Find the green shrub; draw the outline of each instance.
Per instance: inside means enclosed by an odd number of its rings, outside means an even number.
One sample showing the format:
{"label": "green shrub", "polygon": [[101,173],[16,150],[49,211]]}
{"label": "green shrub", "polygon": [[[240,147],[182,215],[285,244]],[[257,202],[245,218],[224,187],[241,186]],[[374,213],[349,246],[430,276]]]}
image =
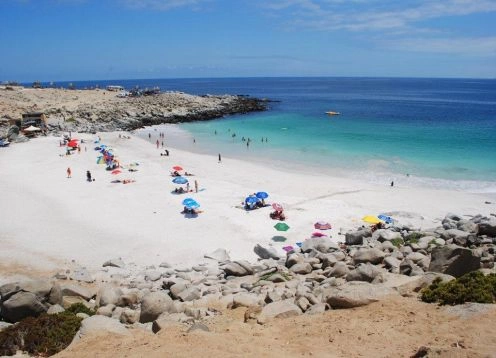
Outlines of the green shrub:
{"label": "green shrub", "polygon": [[0,332],[0,355],[14,355],[18,349],[38,356],[49,356],[58,353],[67,347],[80,327],[82,319],[70,313],[60,313],[62,314],[51,315],[43,314],[38,317],[28,317],[14,325],[8,327]]}
{"label": "green shrub", "polygon": [[94,315],[97,312],[94,310],[89,308],[82,303],[78,302],[73,304],[68,308],[67,308],[65,312],[71,313],[75,315],[75,314],[80,313],[84,313],[90,316]]}
{"label": "green shrub", "polygon": [[451,305],[462,304],[466,302],[489,303],[496,303],[496,274],[485,275],[479,271],[475,271],[464,275],[457,279],[443,283],[439,277],[427,288],[422,290],[421,297],[422,301],[430,303],[437,302],[441,305]]}
{"label": "green shrub", "polygon": [[404,244],[404,242],[402,238],[396,238],[389,241],[396,247],[399,248]]}

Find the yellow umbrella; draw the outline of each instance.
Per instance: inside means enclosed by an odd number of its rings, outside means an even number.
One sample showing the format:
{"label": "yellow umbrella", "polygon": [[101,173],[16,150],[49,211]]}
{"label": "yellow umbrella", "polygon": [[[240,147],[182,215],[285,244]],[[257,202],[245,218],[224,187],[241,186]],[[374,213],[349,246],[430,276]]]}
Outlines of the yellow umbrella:
{"label": "yellow umbrella", "polygon": [[383,223],[383,221],[374,216],[368,215],[363,217],[362,220],[368,223],[374,224]]}

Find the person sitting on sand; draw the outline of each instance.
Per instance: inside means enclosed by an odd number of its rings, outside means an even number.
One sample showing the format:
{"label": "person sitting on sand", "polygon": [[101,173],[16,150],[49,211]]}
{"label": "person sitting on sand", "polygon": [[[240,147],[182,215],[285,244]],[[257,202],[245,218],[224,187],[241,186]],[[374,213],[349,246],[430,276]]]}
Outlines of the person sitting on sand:
{"label": "person sitting on sand", "polygon": [[173,172],[171,172],[171,175],[175,177],[181,176],[180,175],[180,173],[176,170]]}
{"label": "person sitting on sand", "polygon": [[184,175],[187,176],[194,176],[194,174],[190,173],[189,173],[185,171]]}
{"label": "person sitting on sand", "polygon": [[283,211],[276,210],[276,211],[270,213],[270,218],[276,220],[284,221],[286,218],[284,213],[283,212]]}
{"label": "person sitting on sand", "polygon": [[175,188],[174,191],[175,193],[180,194],[187,192],[181,187],[177,188]]}

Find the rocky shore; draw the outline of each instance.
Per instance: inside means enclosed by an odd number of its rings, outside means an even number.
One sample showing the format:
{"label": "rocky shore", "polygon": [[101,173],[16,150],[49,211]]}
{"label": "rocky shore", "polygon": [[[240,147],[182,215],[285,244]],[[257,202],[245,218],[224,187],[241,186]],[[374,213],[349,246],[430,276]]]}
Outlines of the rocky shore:
{"label": "rocky shore", "polygon": [[210,95],[198,96],[177,92],[168,92],[147,96],[118,98],[116,93],[102,90],[33,89],[29,88],[15,87],[9,90],[4,87],[0,87],[0,127],[7,128],[9,119],[20,119],[23,113],[32,112],[43,112],[47,117],[47,123],[48,131],[56,133],[62,131],[95,132],[123,130],[132,130],[146,126],[167,123],[174,123],[214,119],[229,115],[267,110],[269,101],[246,96],[228,95]]}
{"label": "rocky shore", "polygon": [[[46,312],[50,314],[62,312],[74,303],[81,303],[96,310],[96,316],[79,315],[84,319],[76,339],[95,331],[104,331],[127,336],[135,329],[157,332],[179,325],[191,330],[209,331],[209,319],[220,314],[227,309],[245,308],[243,322],[265,324],[277,318],[319,314],[329,310],[354,308],[383,300],[392,296],[414,296],[437,278],[447,282],[474,270],[494,271],[496,239],[496,218],[478,215],[469,219],[449,213],[442,222],[442,226],[420,231],[407,225],[395,224],[372,232],[368,226],[346,233],[344,243],[336,244],[324,236],[306,239],[300,248],[295,249],[283,257],[270,247],[258,245],[253,249],[260,259],[256,262],[230,259],[228,251],[220,249],[205,255],[205,260],[191,267],[173,267],[165,262],[156,267],[137,267],[118,258],[104,262],[100,271],[92,272],[76,265],[63,268],[53,277],[45,279],[29,279],[10,282],[0,286],[2,329],[25,318]],[[485,305],[470,310],[486,310]]]}

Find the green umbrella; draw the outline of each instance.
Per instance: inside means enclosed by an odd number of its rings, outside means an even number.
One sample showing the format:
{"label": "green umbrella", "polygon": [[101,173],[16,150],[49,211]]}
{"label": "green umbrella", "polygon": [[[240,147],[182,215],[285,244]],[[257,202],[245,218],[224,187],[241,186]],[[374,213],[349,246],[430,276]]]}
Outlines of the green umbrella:
{"label": "green umbrella", "polygon": [[287,231],[290,227],[285,223],[280,222],[275,225],[274,226],[275,229],[279,231]]}

